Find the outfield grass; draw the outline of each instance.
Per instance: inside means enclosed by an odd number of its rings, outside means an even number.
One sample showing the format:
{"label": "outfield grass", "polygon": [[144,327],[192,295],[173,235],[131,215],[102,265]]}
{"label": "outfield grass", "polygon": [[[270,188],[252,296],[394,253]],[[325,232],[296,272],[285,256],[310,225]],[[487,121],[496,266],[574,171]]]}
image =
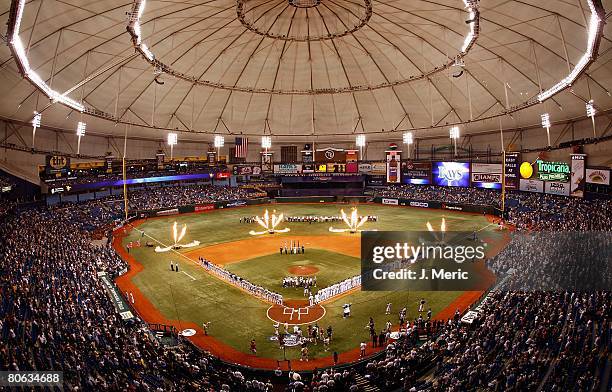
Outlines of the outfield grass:
{"label": "outfield grass", "polygon": [[[131,254],[145,267],[133,280],[142,292],[166,318],[190,321],[200,325],[204,322],[211,322],[209,333],[229,345],[248,354],[250,339],[255,338],[258,343],[258,355],[282,360],[283,354],[276,344],[268,341],[273,332],[273,322],[266,317],[268,305],[221,281],[205,272],[203,268],[174,252],[161,254],[144,247],[132,249]],[[333,351],[343,352],[357,347],[360,341],[368,338],[367,323],[370,316],[374,318],[378,330],[389,319],[397,326],[397,312],[406,305],[409,319],[417,318],[417,303],[422,296],[435,314],[449,305],[462,292],[365,292],[357,291],[325,305],[327,314],[318,324],[324,327],[333,326],[335,333],[330,352],[324,352],[320,346],[310,348],[311,356],[328,356]],[[268,255],[228,265],[227,268],[259,284],[280,291],[282,277],[288,274],[287,267],[293,264],[315,266],[321,270],[317,275],[320,288],[327,282],[331,283],[359,273],[359,260],[353,257],[316,249],[307,249],[306,255]],[[240,224],[239,217],[263,214],[264,206],[248,207],[155,219],[144,222],[139,228],[166,245],[171,243],[171,225],[175,221],[188,227],[183,243],[197,240],[201,242],[200,248],[214,244],[250,238],[249,231],[257,228],[256,224]],[[366,224],[365,229],[392,230],[423,230],[428,220],[436,227],[444,216],[449,230],[473,231],[490,225],[485,216],[451,213],[435,210],[367,205],[358,207],[361,215],[377,215],[380,222]],[[287,215],[337,215],[343,206],[330,204],[320,205],[289,204],[275,206],[276,210]],[[329,234],[329,224],[286,223],[291,233],[274,235],[290,239],[292,235],[324,235],[342,237],[350,234]],[[343,303],[352,303],[352,317],[345,321],[341,316]],[[140,238],[140,233],[134,229],[124,240],[124,245]],[[502,238],[501,234],[488,227],[485,234],[494,241]],[[178,261],[181,266],[181,273],[170,272],[169,260]],[[289,298],[300,298],[302,294],[299,290],[288,289]],[[298,349],[288,349],[287,358],[298,357]],[[392,303],[392,316],[383,315],[388,302]],[[182,251],[192,251],[197,247]]]}

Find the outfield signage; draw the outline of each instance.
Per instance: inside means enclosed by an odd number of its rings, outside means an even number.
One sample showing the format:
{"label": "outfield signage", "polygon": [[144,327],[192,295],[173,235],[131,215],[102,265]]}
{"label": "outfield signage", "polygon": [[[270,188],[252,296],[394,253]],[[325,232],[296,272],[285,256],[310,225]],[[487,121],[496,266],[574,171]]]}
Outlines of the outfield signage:
{"label": "outfield signage", "polygon": [[570,192],[570,196],[583,198],[586,186],[585,174],[586,164],[586,154],[571,154],[571,171]]}
{"label": "outfield signage", "polygon": [[536,160],[537,171],[537,175],[540,180],[547,181],[560,181],[567,182],[571,173],[570,165],[566,163],[562,162],[551,162],[540,160]]}
{"label": "outfield signage", "polygon": [[119,314],[123,320],[130,320],[135,318],[128,305],[113,282],[108,276],[107,273],[102,271],[97,274],[101,281],[107,293],[111,299],[116,310]]}
{"label": "outfield signage", "polygon": [[505,153],[504,171],[505,183],[505,187],[508,189],[519,189],[519,171],[520,153],[516,152]]}
{"label": "outfield signage", "polygon": [[169,209],[165,210],[157,211],[156,215],[159,216],[165,216],[174,215],[179,213],[179,209],[177,208],[172,208],[174,209]]}
{"label": "outfield signage", "polygon": [[586,169],[586,181],[587,183],[603,185],[610,185],[610,169],[592,169],[588,168],[590,169]]}
{"label": "outfield signage", "polygon": [[569,183],[559,182],[545,182],[545,193],[550,194],[564,196],[569,196],[570,194],[570,185]]}
{"label": "outfield signage", "polygon": [[493,164],[473,163],[471,170],[472,174],[471,175],[472,186],[477,188],[492,189],[501,189],[502,177],[502,164]]}
{"label": "outfield signage", "polygon": [[408,184],[426,185],[431,184],[431,180],[432,164],[429,162],[415,162],[410,161],[406,162],[402,162],[402,166],[401,173],[403,183]]}
{"label": "outfield signage", "polygon": [[300,164],[275,164],[274,167],[274,173],[277,174],[294,174],[301,173],[302,171],[302,165]]}
{"label": "outfield signage", "polygon": [[522,191],[539,193],[543,193],[544,191],[544,182],[539,180],[524,179],[520,179],[520,190]]}
{"label": "outfield signage", "polygon": [[468,187],[470,182],[470,164],[466,162],[433,162],[432,176],[434,185],[443,186],[449,186]]}
{"label": "outfield signage", "polygon": [[382,204],[387,205],[399,205],[399,203],[398,199],[394,199],[384,198],[382,200]]}
{"label": "outfield signage", "polygon": [[209,211],[215,209],[215,205],[213,204],[206,204],[202,205],[197,205],[194,207],[194,211],[196,212],[200,212]]}

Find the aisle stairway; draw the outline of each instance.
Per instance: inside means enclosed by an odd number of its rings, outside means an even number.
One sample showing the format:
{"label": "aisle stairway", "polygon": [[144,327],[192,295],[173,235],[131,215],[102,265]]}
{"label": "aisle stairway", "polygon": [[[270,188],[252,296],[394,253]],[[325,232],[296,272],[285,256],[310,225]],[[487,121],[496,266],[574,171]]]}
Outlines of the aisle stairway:
{"label": "aisle stairway", "polygon": [[357,374],[355,378],[360,391],[371,392],[380,392],[381,390],[376,386],[372,384],[365,378],[360,374]]}

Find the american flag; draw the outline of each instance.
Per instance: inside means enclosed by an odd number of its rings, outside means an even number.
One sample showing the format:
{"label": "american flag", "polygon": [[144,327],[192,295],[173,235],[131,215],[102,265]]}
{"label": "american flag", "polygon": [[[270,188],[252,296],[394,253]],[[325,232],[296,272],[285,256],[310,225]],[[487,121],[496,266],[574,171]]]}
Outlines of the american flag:
{"label": "american flag", "polygon": [[235,157],[238,158],[245,158],[247,157],[248,149],[248,138],[244,137],[236,137],[235,140]]}

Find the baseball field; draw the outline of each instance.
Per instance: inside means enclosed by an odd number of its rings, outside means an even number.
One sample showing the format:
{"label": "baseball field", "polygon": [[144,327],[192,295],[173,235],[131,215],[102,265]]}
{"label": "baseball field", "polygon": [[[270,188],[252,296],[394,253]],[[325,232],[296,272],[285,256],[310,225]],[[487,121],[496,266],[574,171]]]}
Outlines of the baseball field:
{"label": "baseball field", "polygon": [[[278,360],[299,358],[299,346],[280,349],[278,343],[270,339],[274,334],[274,322],[283,320],[300,325],[305,332],[308,324],[333,328],[333,339],[327,351],[320,343],[309,347],[311,360],[307,364],[294,361],[294,368],[310,368],[332,364],[330,357],[334,351],[340,353],[340,361],[354,360],[360,341],[369,341],[368,320],[373,317],[377,330],[381,330],[389,319],[397,328],[399,310],[406,306],[409,321],[418,317],[418,303],[423,297],[435,318],[451,318],[457,308],[463,309],[480,296],[481,292],[457,292],[441,291],[365,292],[357,289],[310,309],[302,288],[282,288],[283,277],[302,275],[317,278],[317,288],[322,288],[360,273],[360,233],[330,233],[329,226],[344,228],[343,222],[323,223],[281,222],[276,229],[290,229],[285,233],[251,235],[249,231],[265,231],[258,223],[241,223],[241,218],[263,215],[265,209],[287,216],[337,216],[342,208],[349,212],[350,206],[337,204],[271,204],[218,210],[137,221],[133,226],[115,233],[114,246],[130,264],[130,271],[116,281],[121,290],[133,293],[135,310],[148,322],[170,324],[181,330],[191,328],[197,332],[191,339],[196,344],[226,359],[252,366],[275,368]],[[377,222],[366,222],[361,229],[385,231],[423,231],[429,221],[435,228],[445,219],[448,231],[477,231],[481,240],[488,243],[490,253],[496,252],[507,239],[508,233],[497,229],[488,217],[482,215],[413,208],[367,204],[358,206],[359,215],[377,216]],[[253,283],[283,295],[286,304],[274,306],[213,275],[198,263],[198,257],[203,257]],[[193,246],[161,252],[145,246],[147,242],[163,248],[175,244],[173,226],[176,221],[178,237],[185,226],[185,232],[179,243]],[[303,254],[281,254],[280,248],[297,242],[306,249]],[[351,318],[342,319],[343,306],[346,302],[351,304]],[[257,356],[250,353],[250,343],[253,338],[257,345]],[[179,264],[179,272],[171,271],[170,262]],[[387,303],[392,303],[390,316],[384,313]],[[127,251],[127,244],[141,244]],[[208,323],[207,336],[203,329],[203,323]],[[375,352],[369,346],[368,353]]]}

